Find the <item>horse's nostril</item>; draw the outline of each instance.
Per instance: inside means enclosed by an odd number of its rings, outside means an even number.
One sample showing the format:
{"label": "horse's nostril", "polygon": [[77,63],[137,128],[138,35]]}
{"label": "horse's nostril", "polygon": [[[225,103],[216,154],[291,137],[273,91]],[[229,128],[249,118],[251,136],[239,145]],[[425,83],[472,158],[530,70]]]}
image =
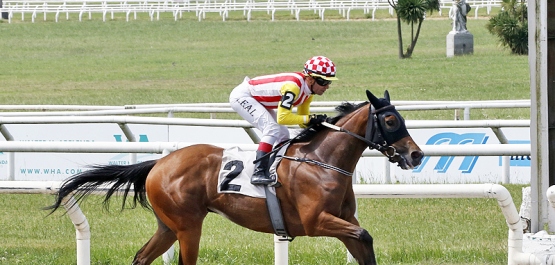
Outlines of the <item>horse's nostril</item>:
{"label": "horse's nostril", "polygon": [[422,159],[424,155],[425,154],[421,151],[413,151],[412,153],[411,151],[412,165],[415,167],[419,165],[420,165]]}
{"label": "horse's nostril", "polygon": [[411,154],[411,158],[414,160],[419,161],[424,155],[425,154],[421,151],[413,151]]}

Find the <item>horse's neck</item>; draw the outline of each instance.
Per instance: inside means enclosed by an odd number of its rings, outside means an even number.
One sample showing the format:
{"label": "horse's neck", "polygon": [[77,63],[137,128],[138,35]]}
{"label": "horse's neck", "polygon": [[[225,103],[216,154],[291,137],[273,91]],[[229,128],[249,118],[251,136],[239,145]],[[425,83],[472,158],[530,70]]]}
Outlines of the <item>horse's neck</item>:
{"label": "horse's neck", "polygon": [[[360,140],[346,133],[333,130],[329,130],[319,134],[307,145],[308,150],[313,149],[313,153],[317,156],[320,161],[333,165],[346,170],[354,170],[359,159],[367,146]],[[363,136],[366,129],[366,125],[367,117],[363,117],[364,113],[367,113],[368,109],[366,108],[362,108],[349,115],[339,122],[336,125],[356,134]]]}

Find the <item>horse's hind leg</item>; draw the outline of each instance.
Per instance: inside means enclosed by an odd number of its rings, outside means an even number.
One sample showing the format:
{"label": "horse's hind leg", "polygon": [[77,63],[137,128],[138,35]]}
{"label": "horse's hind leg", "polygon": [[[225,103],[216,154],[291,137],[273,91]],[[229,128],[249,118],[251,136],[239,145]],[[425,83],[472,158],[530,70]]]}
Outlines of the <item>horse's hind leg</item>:
{"label": "horse's hind leg", "polygon": [[158,226],[157,230],[150,240],[137,252],[133,261],[132,265],[147,265],[152,263],[155,259],[161,255],[170,248],[173,243],[177,240],[176,234],[172,231],[162,222],[157,218]]}
{"label": "horse's hind leg", "polygon": [[177,236],[179,241],[180,251],[179,265],[193,265],[197,264],[198,255],[202,229],[202,220],[198,221],[189,220],[188,222],[187,228],[177,232]]}

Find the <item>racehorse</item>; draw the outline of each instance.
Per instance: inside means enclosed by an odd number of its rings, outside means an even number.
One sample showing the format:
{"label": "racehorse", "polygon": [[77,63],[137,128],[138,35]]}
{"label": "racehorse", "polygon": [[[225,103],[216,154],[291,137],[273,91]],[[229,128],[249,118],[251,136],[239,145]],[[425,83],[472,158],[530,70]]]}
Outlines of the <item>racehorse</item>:
{"label": "racehorse", "polygon": [[[280,185],[274,189],[280,201],[284,224],[290,236],[319,236],[334,237],[342,241],[359,264],[377,264],[373,247],[373,239],[367,231],[360,227],[355,215],[356,203],[352,185],[352,174],[364,150],[368,147],[378,150],[403,169],[411,169],[420,164],[424,154],[408,133],[402,117],[390,102],[389,93],[385,92],[384,98],[378,98],[366,90],[369,101],[358,104],[344,103],[336,108],[339,114],[316,127],[308,129],[314,133],[291,143],[284,155],[295,159],[283,159],[276,170]],[[198,144],[179,149],[162,158],[131,165],[97,165],[64,181],[56,195],[56,202],[47,208],[53,212],[61,206],[63,198],[74,193],[77,202],[104,185],[110,186],[104,198],[104,204],[120,189],[124,190],[123,204],[132,187],[134,191],[133,206],[139,205],[152,209],[157,219],[158,227],[154,235],[136,254],[132,264],[137,265],[150,264],[172,246],[175,241],[179,241],[179,264],[196,264],[203,220],[209,212],[218,213],[239,225],[258,232],[274,233],[272,224],[264,198],[257,198],[217,191],[218,173],[221,166],[223,149],[212,145]]]}

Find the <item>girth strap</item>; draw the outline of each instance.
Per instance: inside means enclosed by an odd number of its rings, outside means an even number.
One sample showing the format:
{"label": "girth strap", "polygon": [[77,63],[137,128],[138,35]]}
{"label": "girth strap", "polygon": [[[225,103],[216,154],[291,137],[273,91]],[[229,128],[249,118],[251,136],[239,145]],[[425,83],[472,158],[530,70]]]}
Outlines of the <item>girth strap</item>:
{"label": "girth strap", "polygon": [[274,232],[276,235],[286,237],[290,242],[294,239],[289,236],[287,232],[285,227],[279,200],[275,194],[271,192],[269,186],[267,185],[264,187],[266,196],[266,202]]}

